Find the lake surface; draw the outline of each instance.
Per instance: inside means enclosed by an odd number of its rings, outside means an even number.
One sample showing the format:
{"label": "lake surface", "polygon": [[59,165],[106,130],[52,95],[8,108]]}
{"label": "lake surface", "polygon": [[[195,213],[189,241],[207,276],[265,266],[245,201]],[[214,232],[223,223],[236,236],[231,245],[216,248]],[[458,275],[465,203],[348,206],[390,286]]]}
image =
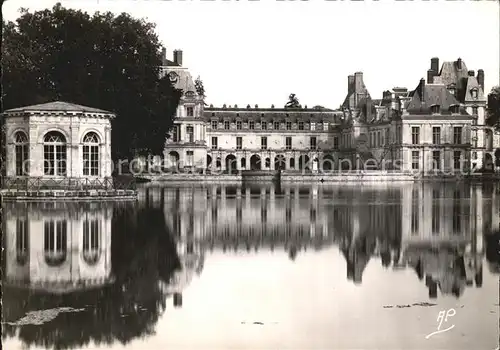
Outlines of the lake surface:
{"label": "lake surface", "polygon": [[383,185],[285,185],[259,184],[242,186],[186,184],[140,188],[138,203],[4,203],[3,270],[3,344],[5,349],[187,349],[298,349],[434,349],[495,350],[499,337],[499,296],[500,184],[471,185],[418,183]]}

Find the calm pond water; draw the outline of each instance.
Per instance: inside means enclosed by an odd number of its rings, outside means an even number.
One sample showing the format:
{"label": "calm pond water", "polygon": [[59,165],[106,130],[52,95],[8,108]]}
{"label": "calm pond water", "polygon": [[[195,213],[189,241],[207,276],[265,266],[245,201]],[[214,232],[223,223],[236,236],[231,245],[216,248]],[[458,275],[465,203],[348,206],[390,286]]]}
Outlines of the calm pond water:
{"label": "calm pond water", "polygon": [[271,184],[241,186],[184,184],[178,186],[141,188],[138,203],[4,203],[3,270],[3,344],[5,349],[44,348],[71,349],[294,349],[455,349],[495,350],[498,345],[499,295],[500,185],[420,184],[382,185],[284,185],[278,188]]}

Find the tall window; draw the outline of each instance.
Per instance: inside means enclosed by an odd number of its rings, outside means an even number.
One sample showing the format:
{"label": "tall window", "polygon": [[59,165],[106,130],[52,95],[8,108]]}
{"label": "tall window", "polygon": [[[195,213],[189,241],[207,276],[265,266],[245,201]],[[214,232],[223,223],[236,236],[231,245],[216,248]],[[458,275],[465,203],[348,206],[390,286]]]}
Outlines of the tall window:
{"label": "tall window", "polygon": [[454,167],[455,170],[460,170],[461,168],[461,151],[454,151],[453,157]]}
{"label": "tall window", "polygon": [[288,121],[286,123],[286,129],[288,130],[292,130],[292,123]]}
{"label": "tall window", "polygon": [[190,150],[191,151],[186,151],[186,166],[193,166],[194,164],[194,152]]}
{"label": "tall window", "polygon": [[419,196],[417,188],[412,189],[412,196],[411,217],[411,232],[413,235],[418,234],[419,228]]}
{"label": "tall window", "polygon": [[225,122],[224,120],[224,128],[225,130],[229,130],[230,128],[230,121],[226,120]]}
{"label": "tall window", "polygon": [[267,125],[266,121],[262,120],[261,123],[261,129],[263,130],[267,130]]}
{"label": "tall window", "polygon": [[17,219],[16,224],[16,259],[18,264],[23,265],[26,263],[28,255],[28,230],[27,221],[24,219]]}
{"label": "tall window", "polygon": [[212,137],[211,140],[212,149],[217,149],[218,147],[218,138],[216,137]]}
{"label": "tall window", "polygon": [[187,117],[193,117],[194,115],[194,108],[192,107],[186,107],[186,113]]}
{"label": "tall window", "polygon": [[255,122],[253,121],[249,121],[249,128],[250,130],[254,130],[255,128]]}
{"label": "tall window", "polygon": [[237,130],[241,130],[242,128],[242,121],[238,121],[237,120],[236,125]]}
{"label": "tall window", "polygon": [[454,144],[462,144],[462,127],[455,127],[453,128],[454,132]]}
{"label": "tall window", "polygon": [[433,162],[433,169],[435,170],[439,170],[441,167],[441,152],[439,151],[434,151],[432,152]]}
{"label": "tall window", "polygon": [[420,128],[418,127],[412,127],[412,144],[419,144],[420,138]]}
{"label": "tall window", "polygon": [[178,142],[179,140],[179,135],[178,130],[179,132],[179,128],[178,126],[174,126],[172,130],[172,138],[174,142]]}
{"label": "tall window", "polygon": [[286,140],[286,148],[287,150],[291,150],[292,148],[292,137],[286,137],[285,142]]}
{"label": "tall window", "polygon": [[67,246],[67,222],[64,220],[59,220],[57,221],[46,221],[44,224],[44,250],[45,260],[48,264],[53,266],[58,265],[62,263],[66,260]]}
{"label": "tall window", "polygon": [[186,132],[188,137],[188,141],[189,143],[193,143],[194,141],[194,127],[192,125],[188,125],[187,127],[186,125]]}
{"label": "tall window", "polygon": [[418,170],[419,168],[419,162],[420,164],[419,157],[419,151],[412,151],[412,169],[414,170]]}
{"label": "tall window", "polygon": [[267,137],[261,137],[261,149],[265,150],[266,148],[267,150]]}
{"label": "tall window", "polygon": [[478,108],[477,106],[473,106],[472,109],[472,115],[477,116],[478,114]]}
{"label": "tall window", "polygon": [[84,136],[83,143],[83,174],[86,176],[99,176],[99,138],[97,134],[93,132],[89,132]]}
{"label": "tall window", "polygon": [[280,128],[280,122],[275,121],[273,124],[273,129],[275,130],[279,130]]}
{"label": "tall window", "polygon": [[14,140],[15,144],[15,158],[16,172],[16,176],[23,176],[28,175],[29,169],[28,158],[29,160],[29,147],[27,135],[21,131],[16,132]]}
{"label": "tall window", "polygon": [[218,122],[215,120],[214,119],[211,123],[211,127],[214,131],[215,130],[218,128]]}
{"label": "tall window", "polygon": [[55,131],[51,131],[46,134],[44,138],[44,175],[62,176],[66,176],[66,171],[67,167],[66,163],[67,157],[66,140],[63,134],[59,132]]}
{"label": "tall window", "polygon": [[299,121],[298,125],[298,129],[300,130],[304,130],[304,122],[300,121]]}
{"label": "tall window", "polygon": [[477,148],[478,147],[478,143],[477,130],[473,130],[472,133],[472,146],[473,148]]}
{"label": "tall window", "polygon": [[237,137],[236,140],[236,148],[239,150],[243,149],[242,148],[242,137]]}
{"label": "tall window", "polygon": [[441,128],[439,127],[433,127],[433,144],[440,144],[441,138]]}
{"label": "tall window", "polygon": [[435,189],[434,189],[432,193],[432,224],[431,222],[432,228],[432,234],[434,235],[438,235],[440,230],[440,205],[439,190]]}
{"label": "tall window", "polygon": [[316,137],[311,137],[310,140],[310,148],[315,150],[317,147],[317,141]]}
{"label": "tall window", "polygon": [[100,254],[100,244],[99,225],[99,221],[96,219],[88,219],[86,218],[83,222],[83,257],[85,261],[89,264],[95,264],[99,260]]}

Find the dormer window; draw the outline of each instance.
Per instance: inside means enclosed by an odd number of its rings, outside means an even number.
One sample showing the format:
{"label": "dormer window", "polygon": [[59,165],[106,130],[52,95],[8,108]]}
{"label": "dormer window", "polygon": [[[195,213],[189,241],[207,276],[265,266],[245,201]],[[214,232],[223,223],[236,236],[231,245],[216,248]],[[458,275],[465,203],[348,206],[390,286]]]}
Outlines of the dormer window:
{"label": "dormer window", "polygon": [[449,93],[455,96],[456,94],[456,88],[455,84],[450,84],[448,87],[448,89]]}
{"label": "dormer window", "polygon": [[478,108],[477,106],[473,106],[472,109],[472,115],[477,116],[478,114]]}
{"label": "dormer window", "polygon": [[454,114],[458,114],[459,112],[459,105],[451,105],[450,108],[451,113]]}
{"label": "dormer window", "polygon": [[263,130],[267,130],[267,125],[266,121],[262,120],[261,123],[261,129]]}
{"label": "dormer window", "polygon": [[193,117],[194,115],[194,108],[192,107],[186,107],[186,113],[187,117]]}
{"label": "dormer window", "polygon": [[472,90],[471,88],[471,95],[473,99],[477,99],[478,97],[478,92],[477,88],[473,88]]}
{"label": "dormer window", "polygon": [[185,93],[185,96],[189,98],[195,97],[194,96],[194,92],[190,91],[189,91]]}
{"label": "dormer window", "polygon": [[440,106],[438,105],[432,105],[431,108],[431,113],[434,114],[439,114],[440,112]]}

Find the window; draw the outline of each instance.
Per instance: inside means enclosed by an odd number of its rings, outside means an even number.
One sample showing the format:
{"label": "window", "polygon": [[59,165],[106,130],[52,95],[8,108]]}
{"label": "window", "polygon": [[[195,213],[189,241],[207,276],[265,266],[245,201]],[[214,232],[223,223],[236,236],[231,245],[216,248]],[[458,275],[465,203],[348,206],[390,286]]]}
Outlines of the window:
{"label": "window", "polygon": [[478,147],[478,143],[477,130],[473,130],[472,135],[472,144],[473,148],[477,148]]}
{"label": "window", "polygon": [[432,152],[433,162],[433,169],[435,170],[439,170],[441,166],[441,160],[440,151],[434,151]]}
{"label": "window", "polygon": [[266,121],[261,121],[261,129],[263,130],[267,130],[267,126],[268,126]]}
{"label": "window", "polygon": [[311,137],[310,140],[310,148],[314,150],[316,149],[317,145],[317,141],[316,137]]}
{"label": "window", "polygon": [[172,130],[172,138],[173,142],[178,142],[179,140],[179,135],[178,130],[179,132],[179,128],[178,126],[174,126]]}
{"label": "window", "polygon": [[15,145],[15,156],[16,176],[23,176],[29,174],[29,147],[27,135],[24,132],[18,131],[15,135],[14,141]]}
{"label": "window", "polygon": [[319,131],[323,131],[323,124],[322,122],[318,122],[316,126],[316,129]]}
{"label": "window", "polygon": [[226,120],[225,122],[224,120],[224,128],[225,130],[229,130],[230,128],[230,121]]}
{"label": "window", "polygon": [[453,87],[451,87],[447,90],[451,93],[449,94],[455,95],[456,89]]}
{"label": "window", "polygon": [[298,125],[298,129],[300,130],[304,130],[304,122],[300,121],[299,121]]}
{"label": "window", "polygon": [[452,105],[451,107],[450,105],[450,110],[452,114],[458,114],[459,112],[459,106],[457,105]]}
{"label": "window", "polygon": [[26,263],[28,256],[28,227],[26,219],[17,219],[16,224],[16,259],[18,264],[23,265]]}
{"label": "window", "polygon": [[214,120],[211,122],[211,127],[214,131],[215,130],[218,128],[218,122]]}
{"label": "window", "polygon": [[193,143],[194,141],[194,127],[192,125],[188,125],[186,128],[186,132],[188,137],[188,142]]}
{"label": "window", "polygon": [[472,153],[472,158],[473,160],[477,160],[478,158],[477,152],[475,151],[473,152]]}
{"label": "window", "polygon": [[417,151],[412,151],[412,169],[414,170],[418,170],[419,168],[419,164],[420,162],[419,157],[420,159],[419,154],[421,152]]}
{"label": "window", "polygon": [[194,152],[190,150],[188,151],[186,151],[186,166],[193,166],[194,164]]}
{"label": "window", "polygon": [[99,228],[99,221],[96,219],[88,219],[88,218],[83,221],[83,257],[85,261],[89,264],[95,264],[99,260],[100,254]]}
{"label": "window", "polygon": [[280,128],[280,122],[275,121],[273,127],[274,130],[279,130]]}
{"label": "window", "polygon": [[438,105],[432,105],[431,108],[431,113],[434,114],[439,114],[440,112],[440,106]]}
{"label": "window", "polygon": [[286,129],[288,130],[292,130],[292,123],[288,121],[286,123]]}
{"label": "window", "polygon": [[473,99],[477,99],[478,97],[478,90],[475,88],[471,90],[471,95]]}
{"label": "window", "polygon": [[241,130],[242,128],[242,121],[236,121],[236,126],[237,130]]}
{"label": "window", "polygon": [[418,127],[412,127],[412,144],[419,144],[420,128]]}
{"label": "window", "polygon": [[431,222],[432,230],[432,234],[434,235],[438,235],[440,230],[440,205],[439,190],[434,189],[432,193],[432,211],[431,209],[432,217]]}
{"label": "window", "polygon": [[186,107],[186,113],[187,117],[193,117],[194,115],[194,108],[192,107]]}
{"label": "window", "polygon": [[90,132],[85,135],[83,142],[83,176],[99,176],[99,138],[97,134],[93,132]]}
{"label": "window", "polygon": [[46,221],[44,224],[44,250],[45,260],[47,264],[52,266],[59,265],[66,260],[67,246],[67,222],[64,220],[57,221]]}
{"label": "window", "polygon": [[211,139],[212,149],[217,149],[218,147],[218,138],[216,137],[212,137]]}
{"label": "window", "polygon": [[418,234],[419,228],[419,198],[418,191],[415,187],[412,191],[412,197],[411,218],[411,232],[413,235]]}
{"label": "window", "polygon": [[324,122],[323,125],[323,129],[324,131],[328,131],[329,127],[329,126],[328,122]]}
{"label": "window", "polygon": [[379,147],[381,144],[380,135],[381,137],[380,132],[381,131],[377,131],[376,134],[376,147]]}
{"label": "window", "polygon": [[337,136],[335,136],[333,140],[333,143],[334,149],[338,149],[339,147],[339,140]]}
{"label": "window", "polygon": [[286,142],[286,148],[287,150],[291,150],[292,148],[292,137],[286,137],[285,142],[286,140],[285,144]]}
{"label": "window", "polygon": [[460,170],[461,168],[461,151],[454,151],[453,157],[454,169],[456,170]]}
{"label": "window", "polygon": [[55,131],[51,131],[46,134],[44,138],[44,175],[61,176],[66,176],[66,140],[64,136],[59,132]]}
{"label": "window", "polygon": [[472,109],[472,115],[477,116],[478,114],[478,108],[477,106],[473,106]]}
{"label": "window", "polygon": [[441,138],[441,128],[439,127],[433,127],[432,131],[433,139],[433,144],[440,144]]}
{"label": "window", "polygon": [[267,150],[267,137],[261,137],[261,149],[265,150],[266,148]]}
{"label": "window", "polygon": [[462,144],[462,127],[454,127],[454,144]]}
{"label": "window", "polygon": [[237,137],[236,140],[236,148],[239,150],[243,149],[242,148],[242,137]]}
{"label": "window", "polygon": [[253,121],[249,121],[249,128],[250,130],[254,130],[255,128],[255,122]]}

